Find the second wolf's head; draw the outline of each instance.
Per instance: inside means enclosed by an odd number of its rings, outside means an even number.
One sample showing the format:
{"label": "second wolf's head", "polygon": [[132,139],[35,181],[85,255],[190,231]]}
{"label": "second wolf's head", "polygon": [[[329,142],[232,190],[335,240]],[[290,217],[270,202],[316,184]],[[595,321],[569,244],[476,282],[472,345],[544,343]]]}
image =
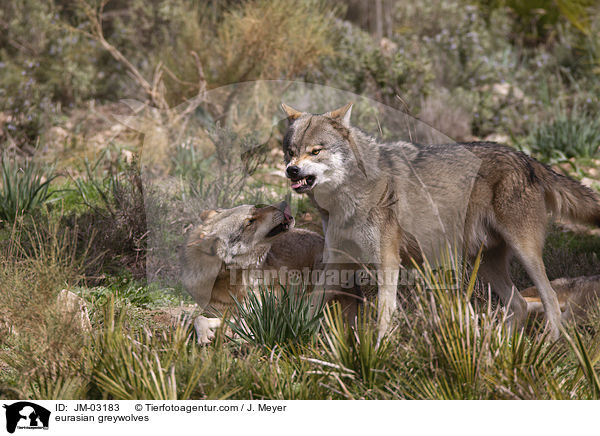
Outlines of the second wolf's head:
{"label": "second wolf's head", "polygon": [[205,211],[201,216],[204,222],[191,233],[185,250],[195,251],[199,255],[213,256],[221,260],[227,265],[245,268],[262,263],[276,237],[292,228],[295,222],[286,201],[275,205],[242,205],[229,209],[224,209]]}
{"label": "second wolf's head", "polygon": [[350,119],[352,104],[347,105],[339,109],[320,115],[316,115],[298,111],[282,103],[282,107],[288,116],[290,124],[283,140],[284,159],[286,164],[286,175],[291,181],[291,186],[297,193],[306,193],[318,186],[332,190],[345,183],[351,170],[357,166],[363,170],[358,153],[350,132]]}

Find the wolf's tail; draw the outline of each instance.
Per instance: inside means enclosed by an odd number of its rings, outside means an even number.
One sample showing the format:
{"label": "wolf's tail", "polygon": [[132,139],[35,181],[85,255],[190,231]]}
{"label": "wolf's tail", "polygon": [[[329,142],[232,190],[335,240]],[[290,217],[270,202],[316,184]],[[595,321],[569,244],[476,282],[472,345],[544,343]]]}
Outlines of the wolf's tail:
{"label": "wolf's tail", "polygon": [[571,221],[584,224],[593,225],[600,227],[600,197],[594,191],[575,180],[557,173],[547,167],[542,178],[545,191],[545,198],[546,204],[556,216],[567,218]]}

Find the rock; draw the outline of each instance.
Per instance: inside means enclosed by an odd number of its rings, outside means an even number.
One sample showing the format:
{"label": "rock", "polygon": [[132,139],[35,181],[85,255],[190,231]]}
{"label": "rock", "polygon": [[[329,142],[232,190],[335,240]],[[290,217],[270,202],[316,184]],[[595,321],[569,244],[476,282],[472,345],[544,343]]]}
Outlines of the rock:
{"label": "rock", "polygon": [[64,289],[59,294],[57,300],[57,307],[63,313],[66,320],[75,322],[77,327],[86,332],[90,332],[92,328],[85,300],[72,292]]}
{"label": "rock", "polygon": [[156,311],[155,320],[163,324],[172,326],[176,326],[183,322],[187,322],[194,318],[195,313],[199,310],[197,305],[188,306],[166,307]]}
{"label": "rock", "polygon": [[135,155],[134,157],[134,153],[128,150],[123,149],[121,152],[122,156],[126,163],[130,164],[133,162]]}
{"label": "rock", "polygon": [[53,146],[60,147],[64,147],[66,143],[69,136],[68,132],[65,128],[58,126],[54,126],[48,130],[47,135],[47,141]]}
{"label": "rock", "polygon": [[523,99],[524,95],[523,91],[519,89],[519,88],[515,86],[505,82],[506,83],[496,83],[492,85],[492,93],[504,97],[508,97],[511,93],[516,99],[520,100]]}
{"label": "rock", "polygon": [[580,182],[585,186],[590,188],[594,185],[593,184],[597,182],[596,180],[587,177],[583,177]]}
{"label": "rock", "polygon": [[505,144],[510,140],[510,138],[507,134],[493,133],[484,138],[485,141],[491,142],[495,142]]}
{"label": "rock", "polygon": [[382,53],[386,56],[391,56],[396,53],[398,49],[398,45],[394,42],[389,39],[384,37],[380,40],[379,45]]}

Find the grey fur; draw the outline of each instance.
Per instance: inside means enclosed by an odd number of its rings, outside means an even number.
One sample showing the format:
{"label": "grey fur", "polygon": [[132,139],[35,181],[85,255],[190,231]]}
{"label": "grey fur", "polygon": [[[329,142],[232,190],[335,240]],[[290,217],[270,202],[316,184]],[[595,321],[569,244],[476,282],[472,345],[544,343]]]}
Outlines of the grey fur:
{"label": "grey fur", "polygon": [[[399,270],[401,259],[405,264],[411,259],[434,258],[449,245],[460,244],[471,258],[484,246],[480,274],[509,307],[513,315],[511,322],[516,326],[522,325],[527,313],[526,302],[515,289],[510,278],[508,267],[510,258],[515,255],[523,265],[539,291],[553,339],[559,337],[560,313],[558,300],[547,277],[542,259],[542,251],[549,215],[563,217],[573,221],[600,226],[600,200],[590,189],[562,175],[523,153],[496,143],[473,143],[424,146],[405,142],[381,143],[349,124],[351,106],[347,106],[320,116],[287,109],[290,125],[284,137],[283,148],[286,167],[298,167],[300,171],[291,184],[297,191],[308,194],[322,214],[325,242],[324,263],[329,264],[347,263],[351,260],[376,264],[379,270]],[[386,332],[396,305],[396,288],[394,283],[383,283],[378,291],[380,337]]]}
{"label": "grey fur", "polygon": [[[562,319],[567,320],[584,321],[590,313],[590,308],[594,306],[598,307],[598,302],[600,298],[600,275],[593,276],[584,276],[573,278],[560,278],[552,281],[551,284],[557,295],[562,312]],[[543,306],[538,292],[535,287],[530,287],[522,291],[521,294],[526,300],[529,313],[534,313],[543,312]]]}
{"label": "grey fur", "polygon": [[[204,221],[190,232],[184,245],[182,255],[182,281],[188,292],[200,306],[211,318],[199,317],[194,321],[199,342],[208,344],[214,335],[212,331],[221,324],[216,318],[234,306],[234,298],[241,302],[246,295],[249,286],[257,284],[246,281],[245,271],[278,271],[284,267],[290,270],[300,270],[320,265],[323,247],[323,238],[314,232],[294,228],[294,223],[286,204],[282,203],[259,208],[251,205],[243,205],[228,209],[205,211],[200,218]],[[282,232],[270,238],[269,234],[273,229],[283,225]],[[270,286],[275,283],[262,283]]]}

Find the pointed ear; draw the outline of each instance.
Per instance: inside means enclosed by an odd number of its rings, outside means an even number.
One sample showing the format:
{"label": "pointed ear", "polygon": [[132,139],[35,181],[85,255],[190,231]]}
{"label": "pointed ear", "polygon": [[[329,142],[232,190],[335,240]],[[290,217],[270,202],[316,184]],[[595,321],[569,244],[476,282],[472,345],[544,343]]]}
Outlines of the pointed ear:
{"label": "pointed ear", "polygon": [[303,113],[300,111],[298,111],[289,106],[284,103],[281,103],[281,106],[287,116],[289,121],[292,122],[300,117]]}
{"label": "pointed ear", "polygon": [[189,240],[186,245],[186,249],[191,249],[199,251],[207,255],[212,256],[216,256],[217,242],[217,238],[211,235],[209,235],[199,229],[192,234]]}
{"label": "pointed ear", "polygon": [[203,222],[214,216],[219,212],[215,210],[205,210],[201,212],[199,216],[200,218]]}
{"label": "pointed ear", "polygon": [[351,102],[346,105],[333,111],[328,112],[324,115],[330,118],[338,120],[346,127],[350,127],[350,120],[353,103]]}

